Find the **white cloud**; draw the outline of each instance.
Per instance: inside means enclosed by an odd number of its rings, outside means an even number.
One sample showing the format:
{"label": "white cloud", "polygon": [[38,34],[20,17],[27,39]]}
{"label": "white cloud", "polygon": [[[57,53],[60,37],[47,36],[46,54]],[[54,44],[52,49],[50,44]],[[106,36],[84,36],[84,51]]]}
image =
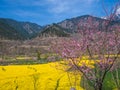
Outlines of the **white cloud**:
{"label": "white cloud", "polygon": [[18,10],[13,12],[11,12],[18,16],[23,17],[38,17],[42,16],[38,13],[27,11],[22,10]]}
{"label": "white cloud", "polygon": [[42,6],[47,8],[49,12],[51,12],[57,14],[68,12],[72,10],[73,12],[73,9],[76,13],[77,12],[80,10],[77,8],[76,7],[80,6],[78,7],[84,6],[85,7],[86,6],[87,7],[94,3],[95,2],[100,1],[98,0],[5,0],[5,1],[10,3],[11,4],[18,6],[38,6],[38,7]]}
{"label": "white cloud", "polygon": [[91,4],[95,2],[98,2],[100,0],[81,0],[89,4]]}
{"label": "white cloud", "polygon": [[[11,5],[12,3],[14,7],[14,5],[19,6],[28,6],[33,7],[31,6],[36,6],[40,8],[42,7],[40,6],[45,7],[46,11],[47,10],[46,12],[49,12],[55,14],[62,14],[70,12],[72,13],[75,12],[73,13],[78,13],[84,10],[83,9],[84,8],[89,8],[93,3],[96,4],[94,3],[100,0],[5,0],[6,2],[10,2]],[[28,16],[26,15],[30,15],[25,12],[24,15]],[[81,7],[84,7],[81,9],[83,10],[79,10],[82,8]]]}
{"label": "white cloud", "polygon": [[8,4],[11,4],[19,6],[40,6],[44,4],[45,4],[44,0],[6,0],[5,1],[10,3]]}
{"label": "white cloud", "polygon": [[47,0],[49,5],[50,5],[49,11],[51,12],[58,13],[62,13],[69,10],[70,8],[69,9],[70,3],[67,1],[69,0]]}
{"label": "white cloud", "polygon": [[116,15],[120,14],[120,7],[119,7],[116,12]]}
{"label": "white cloud", "polygon": [[76,7],[78,7],[77,5],[79,5],[80,8],[82,6],[90,7],[89,6],[94,3],[100,1],[98,0],[73,0],[75,1],[67,0],[46,0],[47,2],[51,7],[50,6],[49,11],[57,14],[64,13],[72,10],[75,9],[75,11],[79,11],[79,9],[77,8],[76,10]]}

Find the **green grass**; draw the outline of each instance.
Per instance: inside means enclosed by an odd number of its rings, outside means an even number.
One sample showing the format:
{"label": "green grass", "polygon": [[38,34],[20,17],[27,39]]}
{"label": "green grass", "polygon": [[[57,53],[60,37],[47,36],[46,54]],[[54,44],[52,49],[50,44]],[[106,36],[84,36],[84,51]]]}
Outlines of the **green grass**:
{"label": "green grass", "polygon": [[[118,68],[116,71],[108,72],[105,78],[103,83],[103,87],[102,90],[120,90],[120,71]],[[80,85],[86,90],[94,90],[93,86],[83,77],[82,78],[80,83],[82,83]],[[119,76],[118,77],[118,78],[115,77]],[[116,79],[117,83],[115,81]],[[114,78],[113,76],[114,74]],[[118,82],[118,86],[117,84]]]}
{"label": "green grass", "polygon": [[[115,90],[120,90],[120,71],[119,69],[116,70],[112,72],[109,72],[105,78],[103,85],[103,89],[106,90],[113,90],[117,89]],[[117,86],[117,84],[118,84],[118,85]],[[119,88],[119,89],[118,89],[118,88]]]}

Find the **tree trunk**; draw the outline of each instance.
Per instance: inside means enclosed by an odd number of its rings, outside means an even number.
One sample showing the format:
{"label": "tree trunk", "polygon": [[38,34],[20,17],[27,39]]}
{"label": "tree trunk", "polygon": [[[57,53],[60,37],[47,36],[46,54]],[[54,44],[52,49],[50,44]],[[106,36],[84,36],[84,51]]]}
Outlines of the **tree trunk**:
{"label": "tree trunk", "polygon": [[95,89],[96,90],[102,90],[102,83],[98,82],[97,84],[96,82]]}

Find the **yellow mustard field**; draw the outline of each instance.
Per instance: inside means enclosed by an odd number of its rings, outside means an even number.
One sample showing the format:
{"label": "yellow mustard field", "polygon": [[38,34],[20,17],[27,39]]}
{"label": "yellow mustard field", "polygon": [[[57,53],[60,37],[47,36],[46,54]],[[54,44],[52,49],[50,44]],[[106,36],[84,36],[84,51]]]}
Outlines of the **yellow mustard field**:
{"label": "yellow mustard field", "polygon": [[[70,90],[71,85],[72,87],[76,87],[77,90],[83,90],[83,88],[79,86],[81,85],[80,84],[81,76],[77,76],[77,78],[76,80],[76,76],[72,75],[73,74],[68,74],[68,73],[61,69],[56,69],[58,65],[58,63],[56,66],[56,63],[50,63],[46,64],[32,65],[14,65],[4,66],[0,66],[0,90]],[[69,75],[69,79],[68,77]]]}

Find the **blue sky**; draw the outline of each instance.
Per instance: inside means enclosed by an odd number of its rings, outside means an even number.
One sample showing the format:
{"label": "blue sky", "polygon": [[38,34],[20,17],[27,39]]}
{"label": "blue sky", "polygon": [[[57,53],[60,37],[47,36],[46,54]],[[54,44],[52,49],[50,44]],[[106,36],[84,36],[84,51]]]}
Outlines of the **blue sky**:
{"label": "blue sky", "polygon": [[62,20],[75,17],[88,14],[91,15],[100,17],[105,16],[105,13],[102,7],[102,1],[104,1],[104,5],[106,9],[110,10],[113,6],[118,0],[0,0],[0,17],[3,18],[11,18],[20,21],[28,21],[36,23],[40,25],[44,25],[58,22],[62,21]]}

